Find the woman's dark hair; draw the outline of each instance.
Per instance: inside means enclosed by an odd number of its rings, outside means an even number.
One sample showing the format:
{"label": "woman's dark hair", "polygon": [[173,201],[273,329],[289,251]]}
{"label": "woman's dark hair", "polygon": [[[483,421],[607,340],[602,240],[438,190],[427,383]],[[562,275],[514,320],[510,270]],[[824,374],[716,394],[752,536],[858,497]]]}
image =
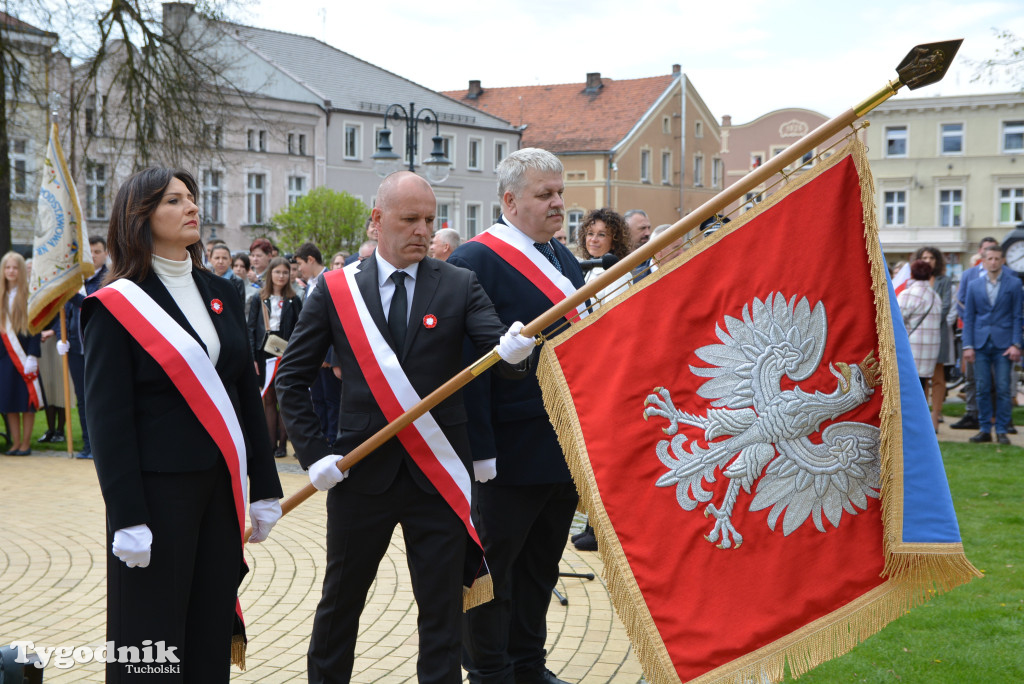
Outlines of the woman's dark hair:
{"label": "woman's dark hair", "polygon": [[626,256],[629,252],[629,246],[625,221],[621,215],[609,208],[602,208],[590,211],[583,219],[577,237],[577,251],[579,256],[584,259],[593,258],[587,250],[585,236],[587,229],[597,221],[603,221],[611,237],[611,243],[610,252],[620,259]]}
{"label": "woman's dark hair", "polygon": [[912,280],[929,280],[933,274],[933,268],[931,264],[922,259],[915,259],[910,266]]}
{"label": "woman's dark hair", "polygon": [[292,281],[290,275],[291,268],[288,260],[283,257],[274,257],[270,261],[266,271],[263,284],[260,293],[261,300],[265,300],[274,294],[274,286],[272,281],[273,269],[283,265],[289,269],[289,279],[282,290],[281,294],[282,298],[286,300],[295,297],[296,293],[292,287]]}
{"label": "woman's dark hair", "polygon": [[932,246],[925,246],[918,249],[913,255],[912,260],[917,260],[922,258],[925,253],[931,254],[935,260],[932,275],[938,277],[945,274],[945,261],[943,253],[939,248]]}
{"label": "woman's dark hair", "polygon": [[[158,206],[171,180],[176,178],[183,182],[194,198],[198,198],[198,186],[193,176],[186,170],[158,167],[151,167],[135,173],[122,183],[112,204],[107,240],[111,266],[105,282],[109,283],[121,277],[139,283],[148,276],[152,266],[153,246],[150,218]],[[205,270],[202,259],[203,253],[201,239],[187,247],[194,269]]]}
{"label": "woman's dark hair", "polygon": [[247,271],[251,270],[251,264],[248,253],[243,252],[237,252],[232,255],[232,267],[234,267],[236,261],[241,260]]}

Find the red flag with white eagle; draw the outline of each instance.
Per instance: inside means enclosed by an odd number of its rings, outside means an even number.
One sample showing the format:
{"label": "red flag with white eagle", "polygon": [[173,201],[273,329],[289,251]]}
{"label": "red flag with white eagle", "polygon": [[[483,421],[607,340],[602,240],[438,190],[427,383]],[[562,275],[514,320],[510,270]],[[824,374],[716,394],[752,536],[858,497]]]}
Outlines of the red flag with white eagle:
{"label": "red flag with white eagle", "polygon": [[610,593],[651,682],[781,681],[786,663],[796,675],[848,649],[923,599],[932,587],[947,588],[968,580],[976,571],[964,558],[941,465],[929,489],[945,523],[920,534],[904,531],[915,489],[903,479],[901,383],[887,272],[878,241],[869,173],[862,145],[855,143],[762,204],[663,266],[627,294],[544,345],[540,373],[546,403],[586,509],[597,531]]}

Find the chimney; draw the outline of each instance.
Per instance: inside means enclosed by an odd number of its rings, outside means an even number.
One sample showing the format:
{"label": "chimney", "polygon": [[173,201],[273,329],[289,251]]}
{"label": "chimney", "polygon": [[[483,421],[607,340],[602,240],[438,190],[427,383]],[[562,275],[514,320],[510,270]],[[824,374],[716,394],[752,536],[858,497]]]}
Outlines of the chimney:
{"label": "chimney", "polygon": [[722,127],[728,127],[732,125],[731,120],[731,115],[723,115],[722,118],[722,124],[721,122]]}
{"label": "chimney", "polygon": [[467,95],[467,99],[478,99],[482,95],[484,91],[481,86],[481,80],[469,80],[469,87]]}
{"label": "chimney", "polygon": [[672,75],[675,76],[679,76],[681,73],[681,68],[680,64],[673,64],[672,67]]}
{"label": "chimney", "polygon": [[583,92],[590,94],[597,94],[603,86],[599,72],[587,73],[586,82],[586,86]]}
{"label": "chimney", "polygon": [[168,33],[175,36],[180,36],[185,29],[190,18],[194,11],[195,6],[191,3],[177,2],[168,2],[162,4],[162,22],[163,30]]}

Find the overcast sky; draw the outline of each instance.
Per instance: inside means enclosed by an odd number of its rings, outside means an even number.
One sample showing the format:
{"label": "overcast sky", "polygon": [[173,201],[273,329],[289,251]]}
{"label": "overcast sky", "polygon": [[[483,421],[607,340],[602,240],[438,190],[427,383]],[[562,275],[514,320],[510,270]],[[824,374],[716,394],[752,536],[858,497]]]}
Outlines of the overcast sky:
{"label": "overcast sky", "polygon": [[1008,30],[1024,37],[1024,0],[864,0],[849,3],[830,0],[738,0],[694,3],[676,0],[515,0],[504,4],[471,0],[449,0],[437,3],[408,0],[330,3],[325,0],[258,0],[237,18],[240,23],[313,36],[353,55],[435,90],[465,89],[470,79],[480,79],[484,87],[583,82],[588,71],[619,80],[671,73],[671,64],[679,63],[717,118],[729,113],[738,125],[779,107],[804,107],[832,116],[857,103],[895,77],[895,67],[915,44],[963,37],[965,41],[954,65],[942,83],[913,92],[913,96],[1012,91],[1010,83],[971,83],[975,69],[966,62],[991,57],[999,44],[993,29]]}

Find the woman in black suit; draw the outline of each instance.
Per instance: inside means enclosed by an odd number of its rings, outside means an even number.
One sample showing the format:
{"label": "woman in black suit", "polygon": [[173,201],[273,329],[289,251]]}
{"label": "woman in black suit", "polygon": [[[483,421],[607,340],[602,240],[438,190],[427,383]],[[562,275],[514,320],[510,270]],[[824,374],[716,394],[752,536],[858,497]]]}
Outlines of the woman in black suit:
{"label": "woman in black suit", "polygon": [[[195,178],[181,170],[150,168],[133,175],[122,184],[112,206],[108,242],[112,263],[106,286],[85,300],[83,307],[86,410],[97,474],[106,506],[108,529],[108,638],[118,648],[125,646],[156,654],[160,641],[179,660],[162,673],[161,681],[228,681],[230,660],[238,656],[244,634],[236,607],[236,593],[245,569],[242,551],[245,503],[251,500],[252,542],[262,541],[280,515],[281,488],[270,449],[240,301],[229,283],[202,268]],[[112,662],[107,664],[107,681],[150,681],[154,675],[137,664]],[[210,424],[209,411],[195,410],[195,392],[223,399],[214,413],[229,427],[238,427],[227,440]],[[171,347],[190,361],[155,359],[155,345],[173,340]],[[136,294],[141,320],[128,317],[119,293]],[[189,387],[174,383],[192,373],[202,381]],[[145,334],[150,323],[160,334]]]}
{"label": "woman in black suit", "polygon": [[[264,351],[264,342],[269,325],[270,332],[286,340],[290,337],[301,311],[302,299],[293,291],[289,261],[282,257],[274,257],[266,270],[269,275],[265,280],[258,297],[251,300],[247,316],[250,341],[253,349],[261,385],[266,387],[263,396],[263,404],[270,440],[276,458],[286,457],[287,433],[279,411],[276,392],[273,381],[267,387],[267,373],[272,379],[276,369],[276,358]],[[268,368],[269,359],[275,362]]]}

